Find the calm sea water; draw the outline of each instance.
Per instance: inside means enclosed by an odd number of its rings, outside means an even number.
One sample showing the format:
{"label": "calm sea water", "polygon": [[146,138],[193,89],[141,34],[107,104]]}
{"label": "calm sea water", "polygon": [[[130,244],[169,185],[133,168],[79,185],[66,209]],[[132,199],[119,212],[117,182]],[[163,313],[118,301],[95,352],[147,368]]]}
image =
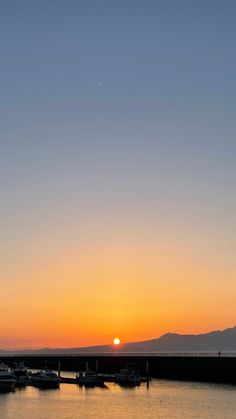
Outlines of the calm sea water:
{"label": "calm sea water", "polygon": [[31,387],[24,389],[17,390],[13,393],[0,394],[0,419],[51,419],[100,418],[126,419],[130,418],[139,419],[168,418],[189,419],[194,418],[232,419],[236,418],[236,387],[228,385],[201,384],[161,380],[153,380],[147,390],[146,383],[137,388],[122,388],[116,384],[108,384],[107,389],[99,388],[91,388],[87,389],[68,384],[62,384],[59,390],[41,390]]}

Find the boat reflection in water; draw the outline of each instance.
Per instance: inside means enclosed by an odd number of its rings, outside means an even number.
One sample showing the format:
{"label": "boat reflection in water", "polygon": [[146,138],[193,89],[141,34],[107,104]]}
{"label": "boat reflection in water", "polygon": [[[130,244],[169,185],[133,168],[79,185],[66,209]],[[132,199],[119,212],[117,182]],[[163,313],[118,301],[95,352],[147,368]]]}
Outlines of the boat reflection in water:
{"label": "boat reflection in water", "polygon": [[60,379],[57,374],[50,370],[46,369],[47,370],[42,370],[32,374],[30,378],[30,384],[34,386],[39,388],[50,389],[55,389],[60,387]]}
{"label": "boat reflection in water", "polygon": [[16,382],[16,378],[14,376],[10,371],[8,366],[4,364],[1,364],[0,367],[0,392],[9,392],[13,390]]}

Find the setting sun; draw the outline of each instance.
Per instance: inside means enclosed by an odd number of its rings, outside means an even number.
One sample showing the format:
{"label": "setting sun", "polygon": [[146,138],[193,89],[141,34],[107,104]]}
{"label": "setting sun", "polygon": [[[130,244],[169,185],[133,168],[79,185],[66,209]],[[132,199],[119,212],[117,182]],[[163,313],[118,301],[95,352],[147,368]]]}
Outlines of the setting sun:
{"label": "setting sun", "polygon": [[120,343],[120,339],[119,338],[115,338],[113,341],[114,345],[119,345]]}

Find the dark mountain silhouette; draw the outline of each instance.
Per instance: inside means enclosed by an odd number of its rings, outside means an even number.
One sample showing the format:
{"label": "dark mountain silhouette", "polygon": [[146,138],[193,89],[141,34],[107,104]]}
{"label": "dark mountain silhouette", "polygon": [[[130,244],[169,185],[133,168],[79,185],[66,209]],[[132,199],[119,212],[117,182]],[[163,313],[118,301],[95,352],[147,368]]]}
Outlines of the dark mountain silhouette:
{"label": "dark mountain silhouette", "polygon": [[222,331],[215,331],[208,333],[196,335],[184,335],[173,333],[169,333],[165,334],[159,338],[145,341],[125,343],[119,347],[114,348],[114,345],[102,345],[96,346],[75,348],[57,349],[47,348],[35,350],[22,350],[14,351],[14,353],[35,354],[33,353],[42,354],[64,354],[89,353],[130,352],[190,352],[209,351],[207,352],[222,351],[236,351],[236,326]]}

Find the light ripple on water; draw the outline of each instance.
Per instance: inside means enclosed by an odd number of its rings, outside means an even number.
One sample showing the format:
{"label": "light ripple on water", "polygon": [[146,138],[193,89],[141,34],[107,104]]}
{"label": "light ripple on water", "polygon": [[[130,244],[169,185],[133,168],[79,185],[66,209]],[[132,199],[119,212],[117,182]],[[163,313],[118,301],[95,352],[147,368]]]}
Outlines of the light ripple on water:
{"label": "light ripple on water", "polygon": [[135,418],[154,418],[167,419],[171,418],[188,419],[196,418],[229,419],[236,419],[236,386],[181,382],[162,380],[152,380],[148,390],[145,383],[135,388],[123,388],[118,385],[109,383],[107,389],[99,388],[82,388],[69,384],[62,384],[60,390],[41,390],[31,387],[17,390],[13,393],[0,394],[0,419],[56,419],[97,418],[105,419],[110,418],[118,419]]}

